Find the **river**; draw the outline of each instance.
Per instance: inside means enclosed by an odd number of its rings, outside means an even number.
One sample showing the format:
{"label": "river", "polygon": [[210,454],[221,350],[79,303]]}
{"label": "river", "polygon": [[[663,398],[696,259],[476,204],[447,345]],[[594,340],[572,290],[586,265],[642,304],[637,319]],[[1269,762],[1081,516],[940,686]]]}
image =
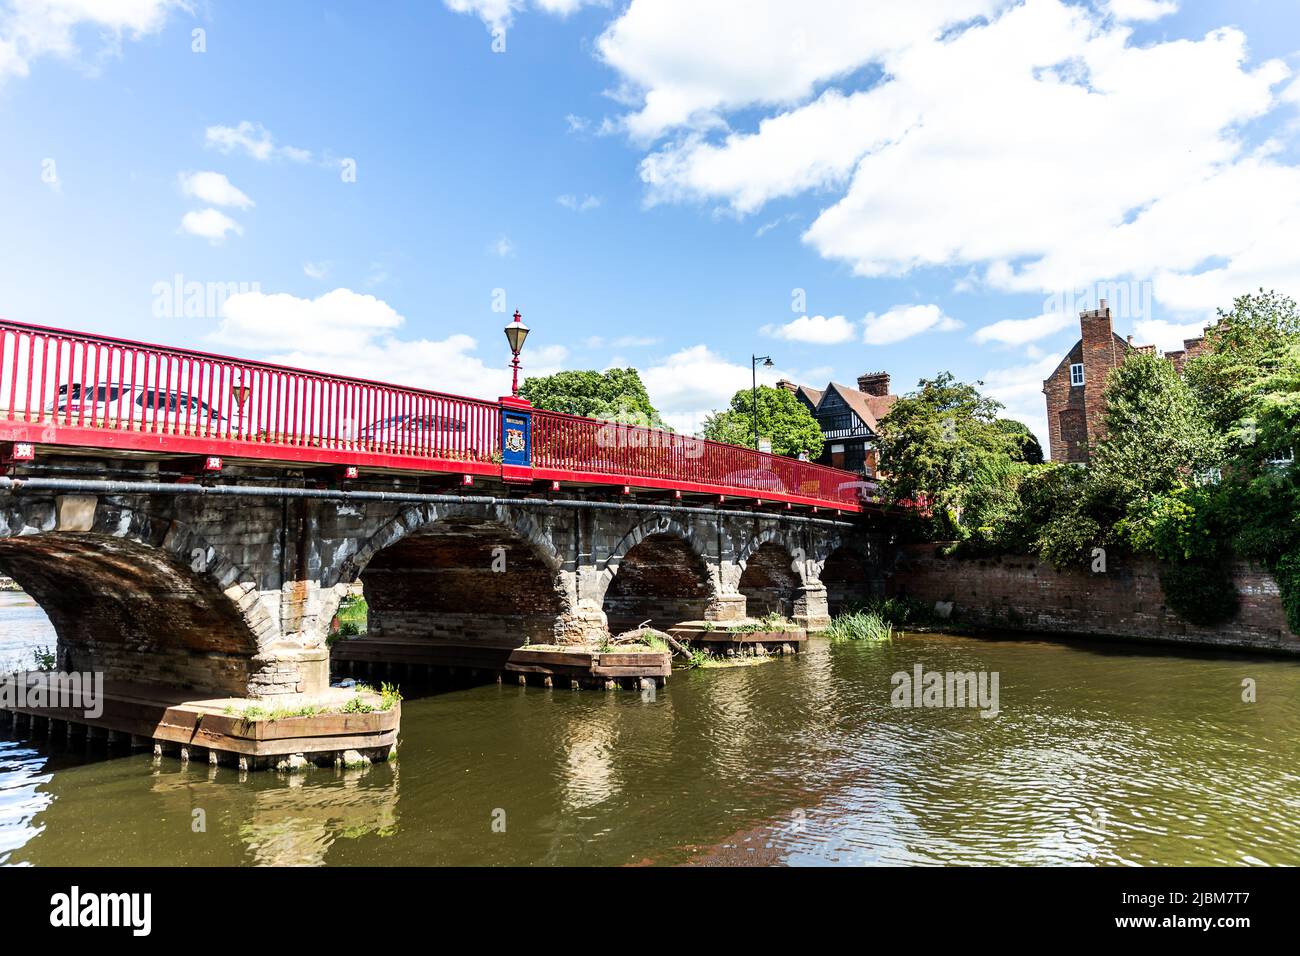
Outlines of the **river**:
{"label": "river", "polygon": [[[742,668],[679,672],[656,695],[487,685],[443,692],[404,702],[400,760],[361,771],[249,775],[142,755],[88,756],[0,737],[0,865],[433,864],[1300,864],[1300,662],[1167,651],[1128,645],[907,634],[884,646],[813,641],[799,656]],[[987,719],[971,708],[893,708],[891,677],[920,664],[928,671],[997,672],[1000,714]],[[29,658],[32,645],[54,644],[48,623],[23,595],[0,593],[0,659]],[[1254,681],[1257,703],[1242,701],[1245,679]]]}

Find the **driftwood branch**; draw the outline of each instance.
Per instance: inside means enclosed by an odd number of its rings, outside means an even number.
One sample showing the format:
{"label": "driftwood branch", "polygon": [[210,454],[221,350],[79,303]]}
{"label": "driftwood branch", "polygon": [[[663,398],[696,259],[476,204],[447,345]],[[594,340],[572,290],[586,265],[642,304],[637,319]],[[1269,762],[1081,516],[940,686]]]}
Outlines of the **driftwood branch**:
{"label": "driftwood branch", "polygon": [[690,649],[677,640],[671,634],[648,627],[650,622],[646,621],[634,629],[620,633],[611,639],[613,644],[634,643],[644,643],[646,634],[651,634],[663,640],[673,652],[688,658],[692,655]]}

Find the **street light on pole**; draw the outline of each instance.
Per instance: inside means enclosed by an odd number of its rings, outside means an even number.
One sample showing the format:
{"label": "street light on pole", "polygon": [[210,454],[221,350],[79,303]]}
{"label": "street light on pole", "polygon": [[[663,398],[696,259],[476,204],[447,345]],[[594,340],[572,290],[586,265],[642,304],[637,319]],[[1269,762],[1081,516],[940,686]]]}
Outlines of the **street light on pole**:
{"label": "street light on pole", "polygon": [[753,417],[754,421],[754,447],[757,452],[759,448],[759,429],[757,399],[756,369],[760,360],[765,368],[771,368],[774,364],[770,356],[757,356],[751,355]]}
{"label": "street light on pole", "polygon": [[513,316],[513,322],[507,324],[504,331],[513,355],[512,366],[513,371],[512,386],[512,396],[518,397],[518,374],[520,367],[519,355],[529,331],[527,325],[522,322],[520,313],[517,309]]}

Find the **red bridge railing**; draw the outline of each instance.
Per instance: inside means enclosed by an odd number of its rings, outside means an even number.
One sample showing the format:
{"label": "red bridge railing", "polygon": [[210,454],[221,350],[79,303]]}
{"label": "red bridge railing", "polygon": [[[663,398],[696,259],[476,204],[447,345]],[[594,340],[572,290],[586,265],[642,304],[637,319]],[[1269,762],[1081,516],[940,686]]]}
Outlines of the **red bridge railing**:
{"label": "red bridge railing", "polygon": [[[496,402],[188,350],[0,320],[0,441],[431,471],[501,474],[501,404]],[[857,511],[861,479],[852,473],[664,431],[532,410],[532,468],[537,478],[658,487],[796,502]]]}

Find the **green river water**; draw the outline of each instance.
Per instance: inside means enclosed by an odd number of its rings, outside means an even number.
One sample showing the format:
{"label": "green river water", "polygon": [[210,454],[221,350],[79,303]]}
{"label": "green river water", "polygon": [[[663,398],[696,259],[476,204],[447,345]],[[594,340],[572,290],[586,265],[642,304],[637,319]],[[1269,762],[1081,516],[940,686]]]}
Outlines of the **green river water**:
{"label": "green river water", "polygon": [[[1300,864],[1300,661],[1214,656],[1126,645],[905,634],[886,645],[811,643],[799,656],[743,668],[679,672],[657,693],[550,690],[496,684],[445,691],[404,702],[399,761],[362,771],[252,774],[138,755],[73,752],[0,737],[0,865],[432,864],[1208,864]],[[991,719],[970,708],[891,707],[891,677],[918,664],[928,671],[997,671],[1000,713]],[[30,657],[29,646],[54,643],[42,614],[22,595],[0,594],[0,658]],[[1256,703],[1243,702],[1242,680],[1255,681]]]}

